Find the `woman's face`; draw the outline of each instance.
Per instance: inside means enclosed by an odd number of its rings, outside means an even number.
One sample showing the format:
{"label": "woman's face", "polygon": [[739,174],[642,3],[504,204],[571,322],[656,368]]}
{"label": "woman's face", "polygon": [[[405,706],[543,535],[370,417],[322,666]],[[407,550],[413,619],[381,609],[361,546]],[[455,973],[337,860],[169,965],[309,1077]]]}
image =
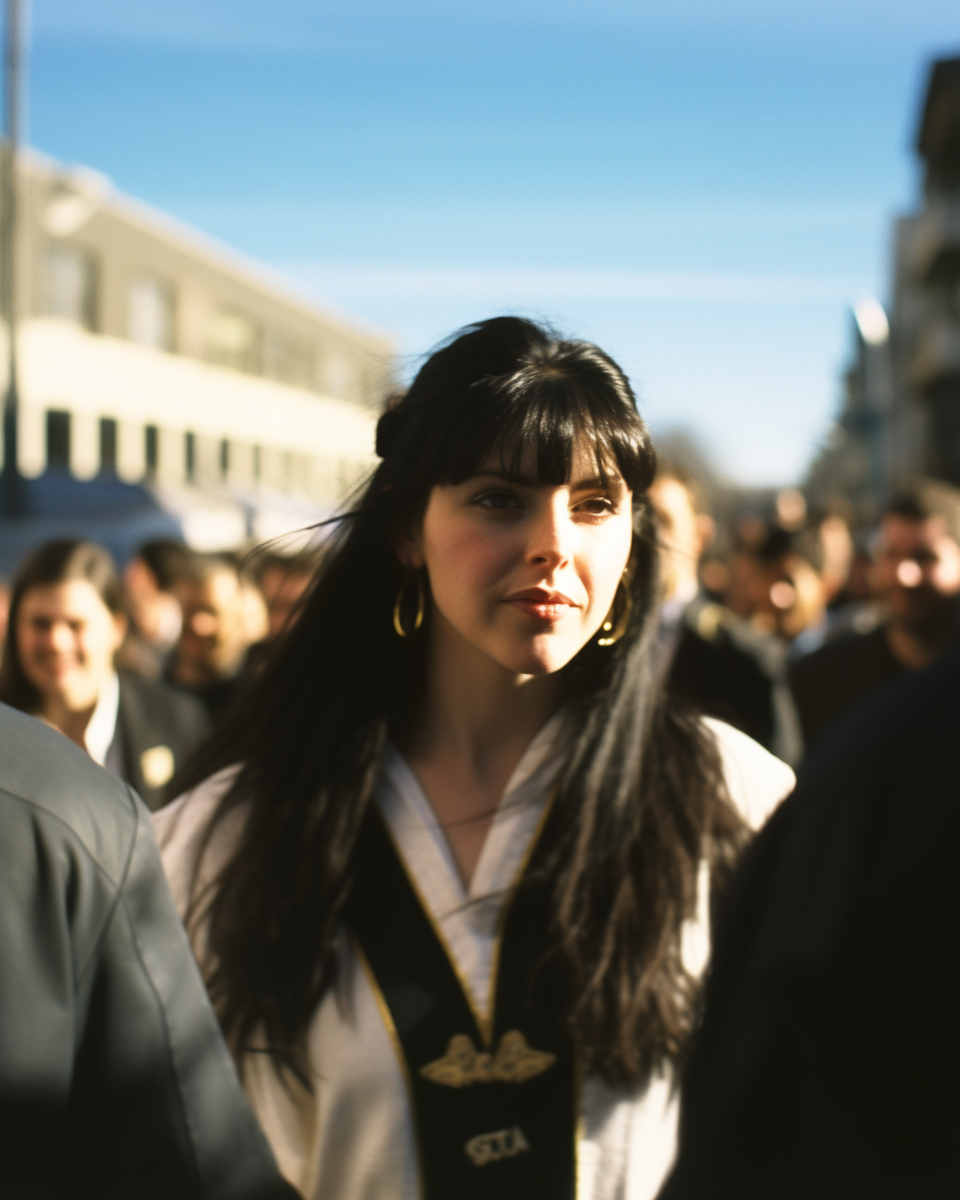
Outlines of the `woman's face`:
{"label": "woman's face", "polygon": [[81,711],[95,705],[103,683],[113,668],[113,658],[125,631],[125,619],[111,613],[92,585],[84,580],[70,580],[65,582],[34,587],[26,592],[19,606],[15,633],[18,653],[24,674],[44,699],[57,699],[71,711]]}
{"label": "woman's face", "polygon": [[435,607],[433,619],[443,629],[511,672],[528,676],[555,672],[567,664],[596,632],[607,614],[628,561],[632,542],[632,495],[615,469],[602,484],[591,447],[585,442],[576,448],[569,483],[559,486],[535,483],[533,455],[521,463],[520,476],[505,475],[498,455],[481,465],[475,475],[462,483],[433,487],[418,533],[399,550],[407,566],[425,566]]}

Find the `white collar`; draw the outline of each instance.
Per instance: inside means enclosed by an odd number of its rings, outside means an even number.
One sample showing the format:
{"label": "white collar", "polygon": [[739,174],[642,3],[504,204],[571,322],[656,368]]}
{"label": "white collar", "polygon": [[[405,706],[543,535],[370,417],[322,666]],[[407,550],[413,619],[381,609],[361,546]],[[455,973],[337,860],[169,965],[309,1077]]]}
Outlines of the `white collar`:
{"label": "white collar", "polygon": [[103,684],[94,710],[84,735],[85,746],[90,757],[101,766],[105,765],[107,754],[115,734],[119,708],[119,680],[116,672],[112,671]]}
{"label": "white collar", "polygon": [[495,813],[469,887],[465,889],[447,838],[427,797],[404,758],[391,746],[387,746],[375,796],[408,872],[429,915],[438,927],[479,1011],[488,1007],[496,938],[502,908],[525,865],[544,814],[559,761],[558,735],[564,718],[558,712],[534,737],[510,778]]}

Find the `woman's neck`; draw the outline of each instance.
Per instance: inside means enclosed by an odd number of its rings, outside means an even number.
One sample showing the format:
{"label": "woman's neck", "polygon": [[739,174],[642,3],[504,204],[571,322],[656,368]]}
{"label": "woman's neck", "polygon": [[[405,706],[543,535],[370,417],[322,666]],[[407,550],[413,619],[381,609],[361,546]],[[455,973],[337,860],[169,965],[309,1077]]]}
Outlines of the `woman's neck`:
{"label": "woman's neck", "polygon": [[465,883],[469,884],[498,804],[510,778],[532,739],[558,708],[562,700],[561,684],[556,676],[524,676],[511,673],[462,641],[458,636],[437,636],[437,629],[428,659],[423,704],[403,743],[404,754],[444,828]]}

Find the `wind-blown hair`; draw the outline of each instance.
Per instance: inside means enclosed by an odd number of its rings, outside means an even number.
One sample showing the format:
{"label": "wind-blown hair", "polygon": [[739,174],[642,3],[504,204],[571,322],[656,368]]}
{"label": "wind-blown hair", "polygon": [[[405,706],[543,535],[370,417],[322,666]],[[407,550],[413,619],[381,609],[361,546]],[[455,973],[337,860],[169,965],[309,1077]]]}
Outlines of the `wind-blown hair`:
{"label": "wind-blown hair", "polygon": [[60,539],[43,545],[28,556],[18,570],[13,583],[0,670],[0,701],[23,711],[35,712],[42,702],[39,692],[27,677],[21,664],[17,642],[17,629],[21,607],[26,594],[34,588],[78,580],[89,582],[110,612],[116,615],[122,611],[121,585],[113,558],[105,548],[95,543],[72,539]]}
{"label": "wind-blown hair", "polygon": [[492,453],[512,471],[533,448],[538,482],[559,485],[569,480],[575,448],[586,437],[602,474],[619,472],[633,493],[634,534],[629,573],[632,605],[626,634],[609,649],[592,639],[562,671],[566,687],[564,756],[550,818],[522,886],[537,890],[545,956],[560,956],[569,980],[569,1025],[588,1066],[612,1081],[639,1081],[682,1049],[692,1024],[695,988],[680,959],[680,925],[693,911],[699,862],[730,863],[743,829],[722,785],[717,749],[696,720],[663,702],[650,665],[658,611],[656,550],[647,493],[656,458],[628,381],[614,361],[592,344],[563,340],[526,319],[500,317],[468,327],[428,358],[408,391],[379,419],[376,448],[382,460],[353,512],[341,521],[295,625],[283,636],[246,699],[174,785],[188,788],[229,764],[244,764],[209,828],[241,805],[247,806],[238,845],[207,895],[194,895],[191,924],[204,920],[209,955],[208,987],[228,1039],[238,1055],[254,1039],[303,1077],[305,1032],[319,1002],[337,975],[337,933],[353,874],[352,853],[386,740],[416,702],[429,630],[401,640],[392,627],[392,608],[405,574],[392,548],[398,533],[423,512],[433,486],[466,480]]}

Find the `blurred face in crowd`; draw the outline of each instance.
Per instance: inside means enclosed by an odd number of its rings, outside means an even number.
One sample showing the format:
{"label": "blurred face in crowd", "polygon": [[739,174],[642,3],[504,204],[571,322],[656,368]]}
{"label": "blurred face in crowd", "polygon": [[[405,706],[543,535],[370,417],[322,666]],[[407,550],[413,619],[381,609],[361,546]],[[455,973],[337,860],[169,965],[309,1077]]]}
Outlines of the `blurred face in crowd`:
{"label": "blurred face in crowd", "polygon": [[698,563],[714,534],[714,522],[707,514],[697,513],[691,493],[682,481],[668,475],[658,477],[650,487],[649,495],[658,519],[664,598],[669,599],[685,588],[696,588]]}
{"label": "blurred face in crowd", "polygon": [[734,560],[733,578],[736,586],[727,602],[739,615],[750,618],[763,631],[791,640],[821,620],[825,609],[825,598],[822,580],[811,564],[799,554],[788,554],[768,562],[748,554],[738,554]]}
{"label": "blurred face in crowd", "polygon": [[766,593],[766,608],[773,618],[776,631],[783,638],[791,640],[820,621],[823,617],[826,605],[822,579],[812,565],[801,555],[787,555],[771,568],[769,588]]}
{"label": "blurred face in crowd", "polygon": [[176,599],[171,593],[161,589],[153,572],[142,558],[136,557],[131,560],[124,572],[123,579],[126,601],[135,627],[148,642],[164,649],[173,645],[179,636],[181,625],[181,611]]}
{"label": "blurred face in crowd", "polygon": [[15,631],[17,650],[24,674],[41,695],[42,703],[59,703],[72,713],[94,708],[103,684],[113,669],[113,659],[125,633],[125,618],[111,612],[92,585],[85,580],[75,579],[59,583],[34,587],[24,594],[17,614]]}
{"label": "blurred face in crowd", "polygon": [[234,676],[241,668],[247,648],[264,633],[266,626],[265,612],[262,599],[241,582],[237,573],[228,566],[213,570],[203,579],[183,579],[177,584],[176,594],[182,613],[182,628],[175,654],[174,677],[184,685],[201,687]]}
{"label": "blurred face in crowd", "polygon": [[265,568],[260,577],[260,588],[267,606],[269,621],[269,637],[275,637],[287,626],[293,612],[310,584],[312,577],[312,573],[296,570],[289,570],[279,563]]}
{"label": "blurred face in crowd", "polygon": [[820,521],[818,531],[823,554],[823,566],[821,577],[827,602],[831,602],[849,583],[855,552],[853,540],[847,522],[840,516],[830,515]]}
{"label": "blurred face in crowd", "polygon": [[960,590],[960,546],[947,534],[943,521],[938,517],[918,521],[891,514],[882,520],[874,570],[874,586],[879,596],[888,603],[893,619],[910,628],[921,630],[953,619]]}

